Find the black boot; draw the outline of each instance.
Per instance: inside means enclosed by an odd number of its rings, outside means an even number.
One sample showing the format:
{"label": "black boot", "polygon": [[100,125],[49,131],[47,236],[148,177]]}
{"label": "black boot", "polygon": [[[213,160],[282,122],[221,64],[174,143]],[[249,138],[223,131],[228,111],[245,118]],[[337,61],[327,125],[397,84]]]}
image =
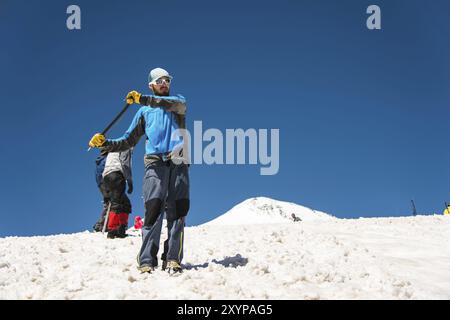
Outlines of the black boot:
{"label": "black boot", "polygon": [[126,233],[126,225],[120,225],[117,229],[109,231],[107,235],[108,240],[109,239],[120,238],[124,238],[127,236]]}

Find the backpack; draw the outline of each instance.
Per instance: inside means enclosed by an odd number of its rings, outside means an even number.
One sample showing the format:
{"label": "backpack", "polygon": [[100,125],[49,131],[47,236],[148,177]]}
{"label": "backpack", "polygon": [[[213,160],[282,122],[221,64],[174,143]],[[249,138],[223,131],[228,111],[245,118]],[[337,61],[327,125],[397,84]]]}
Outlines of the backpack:
{"label": "backpack", "polygon": [[100,186],[103,182],[103,172],[105,168],[106,160],[108,153],[104,154],[102,154],[97,157],[95,161],[96,165],[95,172],[96,182],[98,187],[100,188]]}

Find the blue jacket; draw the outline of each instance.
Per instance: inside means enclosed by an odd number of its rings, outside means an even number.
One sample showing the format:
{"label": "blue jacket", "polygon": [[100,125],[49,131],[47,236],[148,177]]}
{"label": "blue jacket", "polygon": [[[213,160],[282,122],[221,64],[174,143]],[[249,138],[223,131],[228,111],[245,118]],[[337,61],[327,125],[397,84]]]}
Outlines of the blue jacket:
{"label": "blue jacket", "polygon": [[181,136],[177,136],[178,138],[172,139],[172,134],[178,129],[185,128],[184,120],[184,116],[186,112],[186,100],[182,95],[175,96],[142,96],[139,102],[143,105],[137,112],[129,128],[121,138],[115,139],[108,139],[102,147],[109,152],[115,152],[128,150],[136,145],[142,135],[146,134],[146,155],[157,155],[169,153],[178,145],[183,142]]}

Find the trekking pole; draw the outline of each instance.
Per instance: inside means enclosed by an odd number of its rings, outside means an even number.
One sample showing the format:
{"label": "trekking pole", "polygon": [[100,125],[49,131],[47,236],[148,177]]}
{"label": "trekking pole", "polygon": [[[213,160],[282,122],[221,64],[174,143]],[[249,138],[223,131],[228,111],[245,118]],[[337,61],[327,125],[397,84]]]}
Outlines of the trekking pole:
{"label": "trekking pole", "polygon": [[416,216],[417,214],[417,213],[414,201],[412,199],[411,201],[413,209],[413,215]]}
{"label": "trekking pole", "polygon": [[104,234],[106,229],[107,223],[108,225],[109,213],[110,215],[111,202],[109,202],[108,206],[107,215],[106,213],[104,224],[102,230],[102,234]]}
{"label": "trekking pole", "polygon": [[[101,133],[102,135],[106,135],[106,134],[111,128],[122,116],[127,110],[130,105],[130,104],[127,103],[118,115],[112,121]],[[89,152],[91,149],[91,147],[89,147],[87,151]]]}

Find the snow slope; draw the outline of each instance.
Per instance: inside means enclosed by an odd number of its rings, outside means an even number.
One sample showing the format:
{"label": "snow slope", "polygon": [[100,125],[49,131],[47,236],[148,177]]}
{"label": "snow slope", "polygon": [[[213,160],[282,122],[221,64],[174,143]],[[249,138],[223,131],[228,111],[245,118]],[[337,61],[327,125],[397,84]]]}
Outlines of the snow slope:
{"label": "snow slope", "polygon": [[[107,240],[102,235],[86,232],[77,234],[22,238],[12,237],[0,239],[0,299],[368,299],[450,299],[450,216],[424,216],[397,218],[378,218],[349,220],[333,218],[307,219],[298,223],[287,219],[279,223],[243,223],[246,218],[236,215],[241,224],[228,225],[217,222],[185,229],[185,272],[177,277],[171,277],[160,270],[151,275],[139,273],[136,269],[136,256],[141,242],[138,232],[130,232],[130,238]],[[264,207],[269,199],[259,198],[250,207]],[[270,200],[276,206],[284,207],[285,203]]]}

